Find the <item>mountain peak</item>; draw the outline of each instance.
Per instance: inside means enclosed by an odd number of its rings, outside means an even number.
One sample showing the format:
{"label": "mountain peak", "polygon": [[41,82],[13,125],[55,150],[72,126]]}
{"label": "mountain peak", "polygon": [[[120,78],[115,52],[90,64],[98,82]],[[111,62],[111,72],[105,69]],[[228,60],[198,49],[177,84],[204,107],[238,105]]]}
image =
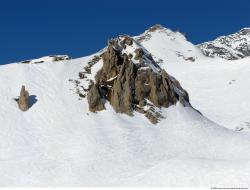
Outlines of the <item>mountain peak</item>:
{"label": "mountain peak", "polygon": [[154,32],[158,30],[166,29],[166,28],[159,24],[156,24],[154,25],[147,30],[147,31],[152,32]]}
{"label": "mountain peak", "polygon": [[225,36],[221,36],[212,41],[206,42],[198,45],[198,46],[205,55],[211,57],[220,57],[229,60],[233,60],[240,59],[245,57],[250,56],[250,28],[242,28],[242,29],[235,33]]}
{"label": "mountain peak", "polygon": [[184,40],[187,40],[185,34],[180,32],[181,31],[174,31],[159,24],[155,24],[157,25],[154,25],[148,29],[143,33],[136,37],[136,39],[140,42],[147,41],[151,39],[154,35],[162,34],[168,37],[168,38],[173,40],[177,38]]}

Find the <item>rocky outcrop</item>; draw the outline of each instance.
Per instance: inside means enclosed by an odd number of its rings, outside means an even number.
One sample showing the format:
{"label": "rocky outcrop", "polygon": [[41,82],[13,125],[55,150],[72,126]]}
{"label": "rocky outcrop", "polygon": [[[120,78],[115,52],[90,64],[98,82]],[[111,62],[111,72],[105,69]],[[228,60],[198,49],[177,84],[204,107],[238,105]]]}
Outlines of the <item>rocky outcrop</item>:
{"label": "rocky outcrop", "polygon": [[27,111],[29,108],[29,95],[28,91],[25,90],[25,86],[23,85],[20,92],[20,95],[17,101],[19,109],[23,111]]}
{"label": "rocky outcrop", "polygon": [[249,56],[250,56],[250,28],[245,28],[233,34],[226,36],[222,36],[217,38],[213,41],[206,42],[198,45],[199,49],[200,48],[204,55],[211,57],[220,57],[224,59],[230,60],[234,60],[243,58]]}
{"label": "rocky outcrop", "polygon": [[90,89],[88,95],[89,109],[94,112],[105,109],[103,102],[104,99],[110,102],[116,112],[120,113],[124,113],[129,115],[133,115],[133,111],[137,111],[144,114],[153,123],[157,123],[162,117],[160,110],[161,107],[168,107],[175,104],[179,101],[185,106],[189,105],[189,100],[187,92],[180,86],[179,82],[162,70],[149,53],[137,42],[128,36],[120,36],[122,37],[109,41],[107,49],[102,56],[103,62],[103,66],[97,73],[95,77],[95,83],[90,85]]}
{"label": "rocky outcrop", "polygon": [[87,98],[89,106],[89,110],[93,112],[100,111],[106,108],[104,106],[102,94],[100,92],[99,86],[95,84],[92,84],[90,87]]}

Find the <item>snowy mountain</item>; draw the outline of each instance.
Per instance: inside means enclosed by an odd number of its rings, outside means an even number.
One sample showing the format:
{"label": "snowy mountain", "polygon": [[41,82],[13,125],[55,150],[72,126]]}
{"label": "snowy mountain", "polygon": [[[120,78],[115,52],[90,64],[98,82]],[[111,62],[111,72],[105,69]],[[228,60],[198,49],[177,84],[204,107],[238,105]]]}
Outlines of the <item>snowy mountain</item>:
{"label": "snowy mountain", "polygon": [[[168,58],[164,61],[173,62],[181,62],[185,61],[190,62],[197,62],[202,58],[204,57],[200,49],[187,40],[185,36],[181,33],[177,31],[178,32],[175,32],[167,28],[165,28],[160,25],[157,25],[153,26],[142,34],[134,38],[136,39],[140,42],[146,45],[150,43],[152,47],[156,48],[155,51],[160,50],[158,51],[163,51],[168,54]],[[159,58],[158,62],[162,62],[161,58],[160,60]],[[163,52],[159,52],[157,53],[162,54]],[[152,40],[152,38],[155,39],[155,40]],[[158,38],[159,41],[157,41]]]}
{"label": "snowy mountain", "polygon": [[[155,60],[162,60],[159,65],[178,80],[184,89],[186,89],[189,94],[191,104],[200,111],[205,116],[219,124],[233,130],[248,130],[250,129],[249,125],[250,119],[247,113],[250,113],[250,102],[247,101],[250,95],[250,91],[245,86],[250,82],[248,78],[250,70],[249,64],[250,60],[250,57],[236,60],[228,60],[217,57],[208,57],[202,54],[196,46],[184,40],[181,45],[179,44],[181,51],[184,52],[186,48],[186,44],[190,44],[196,52],[194,57],[197,57],[196,61],[192,62],[181,59],[177,56],[174,57],[172,52],[173,45],[169,43],[169,36],[160,30],[157,30],[149,34],[151,35],[150,40],[146,40],[141,42],[148,51],[151,52]],[[170,61],[169,57],[173,57]]]}
{"label": "snowy mountain", "polygon": [[[250,71],[249,58],[240,59],[235,61],[208,57],[202,54],[201,50],[186,39],[181,33],[156,25],[140,35],[133,38],[126,36],[120,36],[110,41],[107,47],[95,54],[85,57],[75,59],[44,62],[39,64],[14,63],[0,66],[1,91],[0,96],[0,125],[1,129],[0,138],[0,186],[197,186],[249,186],[250,168],[250,135],[247,131],[248,127],[250,108],[250,91],[246,87],[250,82],[248,75]],[[17,102],[22,84],[29,93],[29,109],[24,112],[19,109]]]}
{"label": "snowy mountain", "polygon": [[198,46],[206,56],[214,57],[216,56],[229,60],[233,60],[240,59],[245,57],[250,56],[250,28],[244,28],[239,31],[233,34],[226,36],[222,36],[217,38],[213,41],[206,42],[198,45]]}

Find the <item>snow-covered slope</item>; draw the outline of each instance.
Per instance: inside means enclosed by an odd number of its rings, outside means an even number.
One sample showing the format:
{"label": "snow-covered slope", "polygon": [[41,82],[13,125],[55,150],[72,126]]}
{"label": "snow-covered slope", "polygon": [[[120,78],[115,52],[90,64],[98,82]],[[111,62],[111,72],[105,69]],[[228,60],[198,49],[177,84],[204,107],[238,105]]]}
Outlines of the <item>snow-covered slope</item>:
{"label": "snow-covered slope", "polygon": [[[142,41],[142,43],[155,58],[163,60],[160,64],[168,73],[176,77],[182,85],[189,93],[191,104],[207,117],[219,124],[231,129],[241,130],[243,129],[250,130],[250,118],[248,114],[250,111],[250,102],[248,97],[250,97],[250,91],[247,87],[250,82],[249,76],[250,68],[250,58],[247,57],[243,59],[235,60],[228,60],[220,58],[212,58],[201,55],[199,51],[195,53],[194,57],[198,57],[198,61],[194,62],[188,62],[172,56],[172,54],[169,49],[173,48],[167,43],[160,43],[168,40],[169,36],[159,31],[155,31],[151,36],[150,40]],[[183,45],[178,43],[177,49],[183,49]],[[174,58],[169,62],[169,57],[173,57]]]}
{"label": "snow-covered slope", "polygon": [[206,42],[198,45],[198,46],[206,56],[215,57],[220,57],[229,60],[233,60],[240,59],[245,57],[250,56],[250,28],[244,28],[239,31],[233,34],[225,36],[222,36],[217,38],[213,41]]}
{"label": "snow-covered slope", "polygon": [[[246,89],[248,68],[247,59],[239,63],[231,62],[225,62],[220,59],[206,58],[198,49],[179,34],[176,35],[176,44],[170,40],[168,33],[155,31],[150,33],[150,38],[146,40],[141,40],[142,45],[157,59],[162,59],[161,66],[165,68],[167,72],[173,75],[189,93],[192,105],[203,113],[203,116],[191,107],[184,107],[179,103],[168,108],[162,108],[162,114],[166,119],[161,119],[156,126],[151,123],[141,114],[134,111],[134,117],[116,113],[108,101],[105,105],[106,109],[97,113],[89,112],[87,99],[79,95],[79,85],[85,85],[86,80],[79,75],[100,53],[83,58],[38,64],[20,64],[16,63],[0,66],[0,102],[0,186],[7,186],[226,186],[248,186],[250,174],[250,139],[248,133],[236,132],[225,127],[233,128],[236,123],[247,118],[240,115],[250,112],[247,108],[243,109],[243,105],[248,105],[247,97],[249,93]],[[30,109],[24,113],[20,111],[15,100],[23,83],[32,98]],[[102,60],[96,60],[87,79],[91,80],[102,65]],[[186,57],[195,57],[195,62],[186,60],[176,54],[176,50],[180,52]],[[215,123],[229,124],[222,126]]]}
{"label": "snow-covered slope", "polygon": [[[202,53],[198,47],[197,47],[187,40],[185,36],[181,33],[177,31],[177,32],[172,31],[171,29],[165,28],[160,25],[156,25],[147,30],[142,34],[134,38],[136,39],[142,43],[148,48],[147,44],[150,44],[150,53],[154,47],[154,52],[158,52],[156,53],[160,55],[166,54],[167,59],[164,60],[164,62],[173,62],[175,63],[184,62],[188,63],[193,62],[197,63],[198,62],[202,59],[207,58]],[[163,60],[159,59],[158,61],[159,63],[163,62]]]}

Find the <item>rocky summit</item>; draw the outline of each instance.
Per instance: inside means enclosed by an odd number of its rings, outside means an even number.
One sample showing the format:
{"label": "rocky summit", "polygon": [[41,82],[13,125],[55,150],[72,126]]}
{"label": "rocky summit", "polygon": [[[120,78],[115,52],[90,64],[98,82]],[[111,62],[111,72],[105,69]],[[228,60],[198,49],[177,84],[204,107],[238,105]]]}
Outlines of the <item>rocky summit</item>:
{"label": "rocky summit", "polygon": [[89,87],[87,97],[89,105],[89,110],[93,112],[99,111],[105,109],[105,101],[109,101],[116,112],[131,115],[136,111],[143,114],[153,123],[157,123],[162,116],[160,107],[168,107],[177,103],[178,101],[185,106],[190,105],[188,94],[181,86],[177,80],[171,76],[156,63],[150,53],[137,41],[130,37],[125,35],[109,41],[108,46],[105,51],[101,56],[103,62],[103,66],[97,73],[95,77],[95,81],[92,81]]}

